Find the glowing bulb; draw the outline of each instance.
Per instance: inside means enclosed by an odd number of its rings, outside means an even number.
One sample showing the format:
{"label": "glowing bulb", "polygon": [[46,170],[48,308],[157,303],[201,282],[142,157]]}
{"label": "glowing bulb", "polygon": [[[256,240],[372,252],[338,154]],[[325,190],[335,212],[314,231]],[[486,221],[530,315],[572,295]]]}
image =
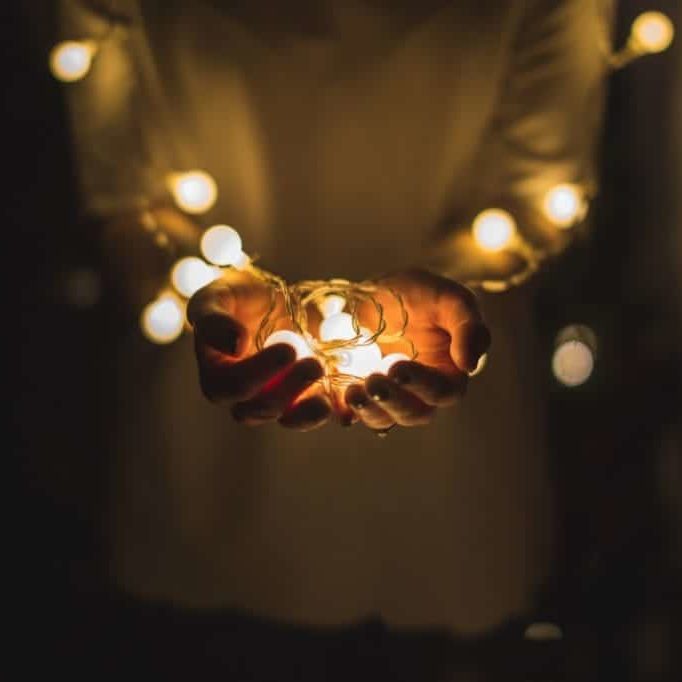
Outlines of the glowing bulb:
{"label": "glowing bulb", "polygon": [[171,343],[181,335],[184,325],[185,318],[184,307],[176,297],[171,295],[164,295],[147,305],[144,309],[141,316],[141,327],[144,334],[150,341],[159,344]]}
{"label": "glowing bulb", "polygon": [[529,625],[524,632],[524,638],[528,640],[537,641],[559,640],[563,638],[563,631],[561,627],[556,624],[549,622],[537,622]]}
{"label": "glowing bulb", "polygon": [[674,27],[672,22],[664,13],[653,11],[643,13],[636,18],[632,25],[631,34],[631,39],[635,49],[641,52],[652,53],[662,52],[670,46],[674,36]]}
{"label": "glowing bulb", "polygon": [[344,349],[336,354],[337,368],[340,373],[355,376],[361,378],[365,378],[371,374],[379,371],[380,364],[382,360],[381,351],[378,345],[374,343],[364,346],[357,346],[352,348]]}
{"label": "glowing bulb", "polygon": [[566,228],[570,227],[580,218],[584,208],[584,202],[582,194],[577,186],[570,184],[559,184],[554,187],[546,194],[543,207],[545,214],[552,223],[561,228]]}
{"label": "glowing bulb", "polygon": [[206,212],[215,204],[217,197],[217,186],[215,180],[206,172],[199,170],[193,170],[185,173],[172,174],[169,179],[170,188],[175,201],[179,208],[188,213],[197,214]]}
{"label": "glowing bulb", "polygon": [[324,298],[320,304],[320,312],[325,319],[342,312],[346,304],[346,299],[339,295],[334,295],[332,294]]}
{"label": "glowing bulb", "polygon": [[96,44],[90,41],[64,41],[54,46],[50,53],[49,62],[51,71],[55,78],[64,82],[73,82],[84,78],[90,69],[96,50]]}
{"label": "glowing bulb", "polygon": [[403,353],[391,353],[382,358],[376,371],[387,374],[392,366],[399,362],[404,361],[409,361],[411,358],[407,355]]}
{"label": "glowing bulb", "polygon": [[559,382],[569,387],[579,386],[587,381],[593,372],[597,343],[597,339],[593,331],[588,326],[576,324],[565,327],[558,333],[554,345],[555,349],[552,361],[552,367],[554,375]]}
{"label": "glowing bulb", "polygon": [[501,250],[509,245],[516,231],[516,224],[513,217],[506,211],[499,209],[487,209],[479,214],[475,219],[473,225],[473,233],[476,243],[483,249],[490,252],[496,252]]}
{"label": "glowing bulb", "polygon": [[202,237],[200,245],[201,251],[206,260],[215,265],[226,266],[241,266],[244,262],[244,258],[248,263],[248,257],[242,252],[242,241],[238,232],[233,228],[226,225],[216,225],[206,230]]}
{"label": "glowing bulb", "polygon": [[320,326],[319,334],[322,341],[349,340],[356,338],[357,334],[353,326],[353,319],[351,315],[347,313],[340,312],[330,316],[323,320]]}
{"label": "glowing bulb", "polygon": [[296,350],[296,356],[298,360],[314,356],[314,353],[304,338],[295,332],[287,330],[278,330],[269,336],[263,344],[264,348],[281,343],[285,343],[290,345]]}
{"label": "glowing bulb", "polygon": [[173,268],[171,275],[171,280],[174,287],[180,294],[188,298],[192,296],[200,289],[212,282],[219,276],[216,268],[212,267],[199,258],[193,257],[186,257],[178,261]]}

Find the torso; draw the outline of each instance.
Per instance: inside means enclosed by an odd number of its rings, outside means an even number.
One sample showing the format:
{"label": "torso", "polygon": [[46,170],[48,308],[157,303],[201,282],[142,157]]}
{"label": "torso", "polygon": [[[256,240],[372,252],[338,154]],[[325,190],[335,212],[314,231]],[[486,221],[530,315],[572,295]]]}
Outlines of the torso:
{"label": "torso", "polygon": [[[151,367],[141,341],[131,340],[121,361],[132,371],[122,379],[129,404],[122,406],[118,466],[114,490],[114,574],[131,590],[192,605],[243,607],[274,618],[312,623],[344,623],[378,613],[391,625],[444,625],[463,633],[485,629],[528,607],[535,589],[546,574],[550,552],[551,496],[547,479],[540,380],[528,296],[521,291],[482,301],[496,339],[489,364],[458,411],[444,413],[427,429],[395,430],[383,441],[358,426],[343,430],[333,424],[306,435],[271,427],[251,431],[231,425],[226,410],[207,404],[199,394],[189,339],[168,350]],[[262,265],[291,278],[340,276],[362,278],[415,261],[433,229],[465,207],[475,179],[473,159],[496,102],[514,20],[511,11],[489,2],[465,11],[460,3],[433,2],[417,17],[375,4],[338,2],[333,13],[312,18],[301,36],[292,28],[277,40],[272,22],[201,3],[186,16],[167,8],[164,21],[153,21],[155,9],[146,7],[151,48],[166,55],[157,65],[182,142],[177,148],[182,164],[207,168],[219,180],[221,201],[208,220],[232,223],[242,232],[247,250],[262,254]]]}

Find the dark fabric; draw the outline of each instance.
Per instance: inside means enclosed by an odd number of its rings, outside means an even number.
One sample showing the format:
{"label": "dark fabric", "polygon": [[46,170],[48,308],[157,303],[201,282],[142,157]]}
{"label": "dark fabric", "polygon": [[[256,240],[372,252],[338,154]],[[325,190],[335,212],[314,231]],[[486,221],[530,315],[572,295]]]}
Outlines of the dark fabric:
{"label": "dark fabric", "polygon": [[161,603],[139,601],[122,594],[109,594],[70,604],[72,609],[60,611],[61,627],[50,627],[49,644],[41,648],[41,665],[48,661],[54,671],[86,671],[120,679],[143,675],[150,679],[223,679],[243,682],[326,681],[331,682],[351,680],[441,682],[483,682],[525,680],[561,680],[564,673],[564,643],[558,640],[541,642],[525,641],[523,634],[529,620],[510,621],[485,637],[466,639],[453,637],[444,630],[409,630],[388,628],[379,618],[370,618],[351,625],[324,628],[308,627],[258,618],[242,610],[192,611],[177,609]]}

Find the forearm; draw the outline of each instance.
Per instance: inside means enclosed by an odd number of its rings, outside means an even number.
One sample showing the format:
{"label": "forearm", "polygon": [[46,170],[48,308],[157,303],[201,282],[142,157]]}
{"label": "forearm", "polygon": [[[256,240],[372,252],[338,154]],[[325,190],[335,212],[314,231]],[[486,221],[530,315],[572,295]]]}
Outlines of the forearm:
{"label": "forearm", "polygon": [[170,269],[177,258],[197,252],[200,233],[199,227],[185,216],[171,208],[158,207],[133,211],[99,219],[98,223],[101,234],[101,247],[104,252],[103,261],[109,265],[107,274],[115,290],[132,309],[139,310],[157,295],[167,285]]}

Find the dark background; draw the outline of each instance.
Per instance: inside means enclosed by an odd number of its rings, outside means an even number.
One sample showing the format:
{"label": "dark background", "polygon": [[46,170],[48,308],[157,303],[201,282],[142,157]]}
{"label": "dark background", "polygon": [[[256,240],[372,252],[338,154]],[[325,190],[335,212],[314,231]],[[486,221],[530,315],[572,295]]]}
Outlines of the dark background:
{"label": "dark background", "polygon": [[[546,356],[538,359],[549,367],[554,336],[567,323],[590,325],[600,340],[595,373],[585,387],[562,389],[548,373],[554,475],[561,495],[564,523],[564,548],[548,598],[565,622],[580,623],[583,644],[572,654],[575,679],[672,680],[679,668],[680,589],[682,518],[682,198],[682,35],[669,51],[640,60],[611,78],[603,142],[601,195],[594,209],[594,229],[589,240],[577,245],[542,278],[537,301],[537,322],[545,339]],[[130,644],[121,632],[141,627],[134,602],[108,588],[104,513],[107,506],[107,415],[113,401],[125,398],[112,393],[114,367],[107,361],[122,329],[137,322],[118,300],[95,229],[80,219],[61,88],[46,71],[52,25],[30,26],[20,7],[11,6],[4,46],[8,68],[3,75],[6,160],[3,229],[11,244],[4,251],[8,299],[4,329],[12,343],[6,404],[10,417],[8,536],[11,540],[6,559],[11,570],[10,595],[18,604],[15,630],[30,659],[58,654],[67,661],[97,649],[100,662],[119,656]],[[647,8],[667,11],[682,32],[679,0],[661,0],[657,3],[621,1],[616,40],[622,45],[632,19]],[[187,646],[190,616],[164,614],[166,644]]]}

